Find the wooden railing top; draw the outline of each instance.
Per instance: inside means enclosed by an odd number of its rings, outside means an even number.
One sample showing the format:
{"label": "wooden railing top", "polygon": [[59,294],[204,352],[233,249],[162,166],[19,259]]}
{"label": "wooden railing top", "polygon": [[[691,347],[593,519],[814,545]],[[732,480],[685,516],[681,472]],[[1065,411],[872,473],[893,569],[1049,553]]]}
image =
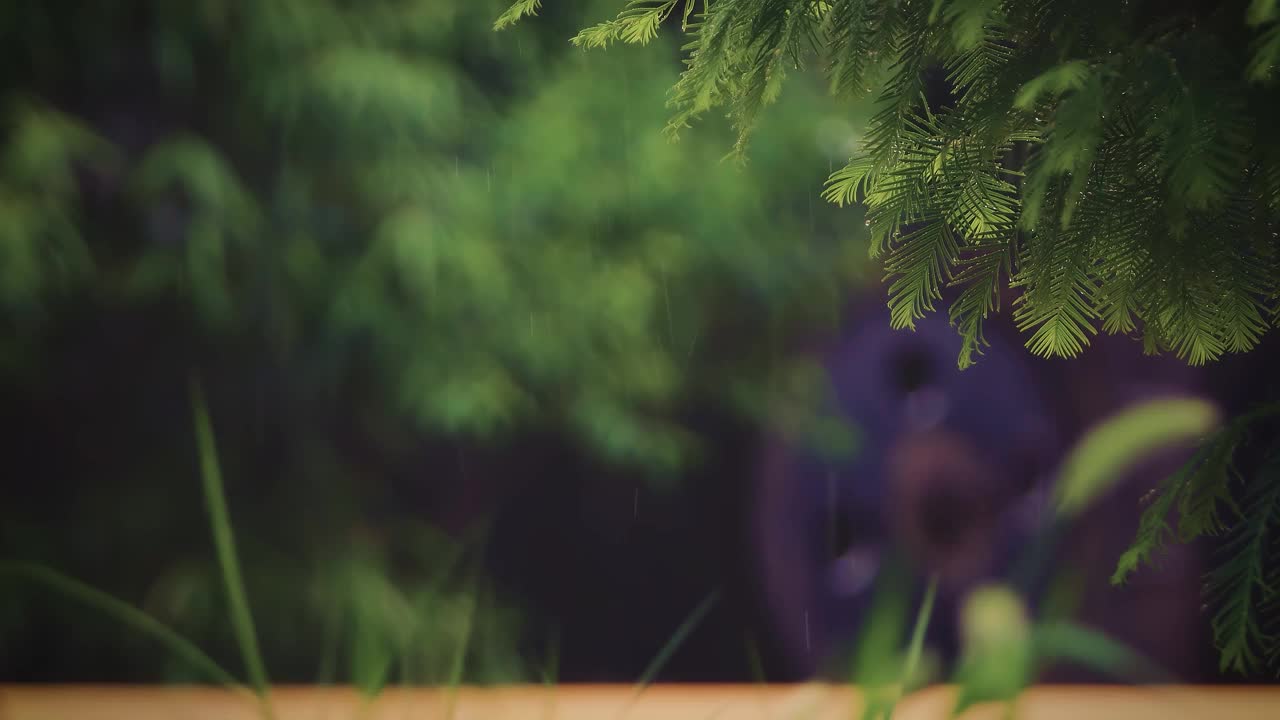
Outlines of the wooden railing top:
{"label": "wooden railing top", "polygon": [[[857,720],[865,697],[851,686],[805,685],[656,685],[638,692],[634,686],[616,685],[515,686],[490,688],[428,689],[390,688],[368,701],[350,687],[283,686],[272,689],[270,704],[275,720],[496,720],[533,718],[546,720]],[[1280,720],[1280,686],[1038,686],[1027,691],[1017,700],[1015,720]],[[214,688],[116,685],[0,685],[0,720],[262,720],[262,708],[252,695]],[[948,717],[955,689],[939,685],[911,694],[899,702],[894,720],[942,720]],[[1003,706],[978,706],[961,716],[965,720],[1001,720],[1006,717]]]}

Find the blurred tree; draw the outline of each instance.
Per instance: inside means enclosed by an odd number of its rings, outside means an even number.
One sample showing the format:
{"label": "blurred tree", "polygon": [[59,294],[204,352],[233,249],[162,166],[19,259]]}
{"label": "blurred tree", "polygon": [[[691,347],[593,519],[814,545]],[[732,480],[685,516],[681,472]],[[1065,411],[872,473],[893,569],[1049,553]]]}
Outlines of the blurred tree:
{"label": "blurred tree", "polygon": [[[807,191],[812,169],[845,154],[857,107],[831,103],[816,85],[795,84],[787,108],[760,131],[771,140],[747,172],[716,164],[728,134],[673,147],[660,135],[663,90],[677,77],[677,54],[634,52],[593,63],[567,43],[580,13],[602,10],[602,2],[571,3],[504,38],[490,31],[500,0],[264,0],[252,2],[6,2],[0,10],[0,407],[14,429],[6,436],[10,493],[0,512],[0,553],[45,562],[134,600],[207,642],[216,656],[233,656],[221,608],[203,589],[214,586],[182,393],[189,367],[207,378],[251,591],[265,617],[261,624],[269,666],[305,680],[317,649],[314,613],[299,613],[292,593],[310,572],[342,562],[332,547],[368,515],[398,463],[431,446],[519,445],[548,435],[579,444],[598,459],[668,478],[685,469],[700,449],[689,416],[710,405],[803,434],[830,451],[848,451],[849,430],[821,411],[824,378],[816,366],[787,351],[809,329],[833,323],[866,263],[840,224],[861,225]],[[58,606],[24,603],[9,647],[44,653],[21,658],[23,668],[109,668],[131,677],[154,677],[141,646],[117,642]],[[417,464],[412,483],[491,482],[501,473],[538,474],[517,461],[473,481],[461,472]],[[140,651],[135,667],[121,662],[116,648]]]}
{"label": "blurred tree", "polygon": [[[759,367],[705,370],[725,359],[698,341],[746,310],[778,316],[836,308],[860,266],[846,244],[827,240],[794,195],[769,191],[797,175],[796,152],[820,156],[812,141],[817,122],[799,120],[824,108],[813,88],[798,88],[793,113],[778,125],[773,150],[750,174],[704,170],[717,146],[708,142],[693,152],[669,147],[656,131],[654,101],[672,78],[668,60],[645,53],[594,64],[554,42],[555,29],[498,42],[484,31],[496,4],[383,1],[360,5],[272,0],[248,5],[143,3],[131,14],[104,15],[101,5],[14,3],[7,10],[9,66],[37,71],[11,91],[4,180],[4,318],[25,331],[5,335],[7,344],[29,344],[39,337],[38,321],[58,298],[137,304],[177,301],[208,343],[255,343],[280,367],[317,367],[340,373],[367,361],[392,405],[430,430],[486,437],[535,419],[562,422],[608,456],[677,469],[691,441],[669,412],[697,392],[719,393],[758,376]],[[130,232],[99,233],[94,201],[128,217]],[[98,90],[80,101],[79,88],[126,82],[128,92]],[[126,38],[150,55],[136,58],[124,47]],[[695,189],[675,181],[702,175]]]}

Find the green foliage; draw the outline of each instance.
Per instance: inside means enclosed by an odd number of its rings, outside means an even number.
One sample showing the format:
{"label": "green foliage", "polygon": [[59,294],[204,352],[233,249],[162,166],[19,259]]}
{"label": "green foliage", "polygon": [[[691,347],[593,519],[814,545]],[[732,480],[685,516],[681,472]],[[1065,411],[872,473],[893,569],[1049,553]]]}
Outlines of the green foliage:
{"label": "green foliage", "polygon": [[861,716],[864,720],[878,720],[891,717],[899,702],[905,694],[919,688],[932,679],[928,668],[922,666],[923,639],[932,615],[936,586],[931,583],[907,640],[910,600],[909,575],[902,572],[900,567],[890,566],[889,570],[879,577],[870,607],[863,621],[857,645],[854,649],[850,667],[851,679],[865,693],[865,703]]}
{"label": "green foliage", "polygon": [[969,594],[961,611],[961,624],[964,640],[964,656],[957,671],[957,681],[960,691],[952,712],[953,718],[974,704],[986,702],[1011,702],[1034,678],[1036,657],[1033,639],[1033,626],[1021,598],[1007,588],[996,586],[978,587]]}
{"label": "green foliage", "polygon": [[[686,403],[712,398],[769,419],[780,398],[759,389],[793,372],[788,358],[773,351],[782,334],[761,337],[748,352],[727,352],[711,339],[733,331],[744,311],[766,313],[784,330],[833,316],[862,266],[844,243],[796,240],[820,231],[828,218],[804,203],[807,175],[791,161],[798,156],[822,157],[811,128],[840,111],[813,88],[794,86],[790,111],[764,130],[775,147],[748,173],[703,169],[717,158],[722,137],[676,149],[661,139],[661,96],[679,69],[652,55],[633,51],[603,63],[584,63],[572,46],[515,20],[539,12],[540,2],[519,2],[503,15],[497,2],[267,0],[243,5],[150,3],[144,8],[150,23],[115,40],[89,6],[19,3],[5,38],[7,63],[49,68],[19,88],[33,97],[13,125],[0,184],[0,314],[27,327],[2,343],[35,342],[57,322],[39,322],[32,309],[59,296],[100,296],[133,310],[176,304],[204,336],[226,347],[263,347],[279,369],[325,364],[324,382],[372,379],[378,402],[426,433],[494,440],[539,423],[559,427],[608,459],[674,473],[697,450],[689,430],[677,420]],[[164,80],[137,121],[156,125],[136,149],[60,107],[54,99],[89,57],[143,47]],[[101,172],[113,214],[131,224],[104,226],[79,212],[81,189],[70,170],[112,150],[119,161]],[[678,3],[636,3],[627,16],[626,40],[641,41]],[[151,111],[208,98],[207,118],[189,125],[150,121]],[[49,22],[84,29],[55,44],[33,49],[19,35]],[[314,379],[299,373],[296,392],[311,393]],[[813,431],[832,437],[830,417]],[[116,82],[110,62],[99,71]],[[789,420],[796,433],[809,421]]]}
{"label": "green foliage", "polygon": [[494,21],[494,30],[500,30],[515,24],[522,17],[535,15],[541,4],[541,0],[519,0],[504,12]]}
{"label": "green foliage", "polygon": [[[823,67],[834,95],[874,98],[875,109],[846,165],[830,174],[823,197],[837,205],[864,205],[872,258],[883,258],[892,327],[910,328],[954,289],[948,316],[963,340],[957,364],[968,368],[986,345],[982,324],[1011,290],[1013,316],[1034,355],[1077,357],[1098,332],[1137,335],[1148,353],[1172,352],[1194,366],[1254,348],[1280,317],[1280,143],[1263,129],[1276,110],[1272,71],[1280,59],[1280,11],[1273,0],[1170,7],[1140,3],[980,0],[720,0],[681,24],[687,67],[669,93],[671,136],[711,109],[724,108],[738,136],[733,153],[742,158],[764,107],[776,102],[785,72],[812,62]],[[1226,472],[1243,425],[1235,423],[1209,441],[1194,463],[1168,482],[1143,519],[1137,541],[1119,561],[1116,583],[1150,557],[1170,533],[1164,517],[1176,506],[1180,512],[1179,540],[1223,531],[1219,509],[1234,506]],[[1225,667],[1252,666],[1251,642],[1271,643],[1252,617],[1270,511],[1265,503],[1243,511],[1232,559],[1211,577],[1210,594],[1224,601],[1213,624]],[[1126,464],[1134,433],[1143,447],[1205,432],[1212,415],[1197,406],[1184,413],[1136,415],[1115,425],[1076,455],[1062,489],[1067,511],[1089,500]],[[646,44],[677,3],[632,3],[614,21],[582,31],[579,44],[602,48],[614,40]],[[1255,495],[1267,488],[1265,476],[1249,481]]]}
{"label": "green foliage", "polygon": [[1046,664],[1063,661],[1106,673],[1114,678],[1125,681],[1152,679],[1165,683],[1172,682],[1169,676],[1142,656],[1100,632],[1065,619],[1047,616],[1031,618],[1023,600],[1009,588],[999,585],[977,587],[967,595],[961,614],[963,653],[955,678],[959,691],[951,716],[960,716],[973,705],[992,702],[1005,703],[1012,718],[1013,703],[1019,694],[1033,683]]}
{"label": "green foliage", "polygon": [[[401,682],[458,685],[465,677],[473,682],[511,682],[524,678],[525,666],[517,651],[512,613],[481,591],[475,572],[458,579],[466,548],[429,530],[420,530],[411,544],[421,562],[415,582],[397,582],[382,547],[358,539],[339,548],[325,548],[316,567],[300,575],[296,567],[270,568],[276,580],[284,579],[288,617],[311,616],[324,619],[325,651],[316,681],[332,681],[339,647],[348,648],[347,676],[365,695],[374,696],[393,681],[391,671],[399,669]],[[166,647],[181,664],[174,675],[182,681],[213,681],[241,690],[239,682],[185,634],[180,625],[200,635],[228,620],[265,720],[274,718],[265,664],[248,601],[209,414],[200,383],[192,381],[192,405],[200,472],[217,559],[217,568],[202,563],[173,567],[154,587],[143,607],[137,607],[69,576],[37,564],[0,560],[0,584],[40,585],[98,611],[127,628]],[[214,597],[215,584],[224,585],[226,606],[197,605]],[[267,627],[267,633],[280,632],[279,627]]]}
{"label": "green foliage", "polygon": [[[1275,571],[1273,534],[1280,528],[1280,479],[1276,475],[1280,456],[1273,447],[1259,472],[1246,479],[1234,471],[1235,454],[1258,423],[1276,417],[1280,408],[1265,406],[1234,419],[1204,440],[1194,458],[1158,488],[1143,514],[1134,543],[1120,558],[1111,582],[1121,584],[1144,563],[1150,563],[1171,538],[1187,543],[1201,536],[1225,536],[1220,563],[1206,577],[1205,596],[1214,607],[1212,623],[1214,639],[1221,653],[1221,669],[1248,672],[1280,659],[1280,648],[1262,618],[1275,612]],[[1168,518],[1176,508],[1179,517],[1172,527]]]}
{"label": "green foliage", "polygon": [[[1122,681],[1153,677],[1167,682],[1169,677],[1143,657],[1100,632],[1078,624],[1050,609],[1038,618],[1031,617],[1022,597],[1004,585],[981,585],[966,593],[960,613],[962,653],[951,680],[959,691],[951,715],[960,716],[972,705],[995,702],[1010,705],[1036,678],[1045,665],[1063,661],[1106,673]],[[865,720],[890,719],[902,698],[934,680],[935,672],[925,661],[923,639],[933,614],[936,582],[931,580],[919,605],[913,628],[907,641],[907,613],[912,604],[911,587],[900,567],[893,567],[880,578],[852,656],[852,678],[866,699],[860,716]]]}
{"label": "green foliage", "polygon": [[1218,605],[1212,623],[1215,641],[1222,653],[1221,668],[1244,672],[1255,669],[1262,659],[1273,665],[1280,660],[1280,645],[1275,634],[1264,629],[1260,615],[1276,608],[1275,564],[1268,568],[1268,562],[1273,560],[1274,534],[1280,530],[1280,454],[1274,451],[1266,464],[1252,479],[1243,499],[1250,509],[1231,529],[1224,545],[1222,563],[1213,569],[1206,581],[1209,599]]}
{"label": "green foliage", "polygon": [[1067,517],[1079,514],[1095,499],[1111,487],[1135,461],[1156,450],[1203,437],[1218,425],[1218,411],[1210,403],[1197,399],[1156,399],[1127,408],[1091,430],[1066,457],[1054,487],[1058,512]]}
{"label": "green foliage", "polygon": [[15,315],[15,322],[25,324],[38,317],[43,299],[64,294],[94,269],[94,261],[78,224],[77,183],[73,173],[78,162],[102,167],[114,159],[106,143],[78,119],[31,101],[11,100],[0,158],[0,306],[20,309],[25,315]]}
{"label": "green foliage", "polygon": [[[678,5],[682,4],[680,0],[631,0],[616,19],[584,29],[571,40],[574,45],[585,48],[606,48],[614,41],[643,45],[656,38],[661,25]],[[683,22],[686,28],[696,0],[684,0]]]}
{"label": "green foliage", "polygon": [[0,578],[43,585],[58,593],[75,599],[89,607],[99,610],[135,632],[153,638],[198,671],[203,679],[216,681],[231,687],[239,685],[234,677],[191,642],[148,614],[125,602],[77,580],[49,568],[6,560],[0,562]]}
{"label": "green foliage", "polygon": [[[945,286],[959,289],[949,314],[964,341],[958,364],[968,367],[985,344],[982,326],[1006,289],[1015,290],[1014,316],[1036,356],[1077,356],[1098,331],[1139,334],[1148,352],[1170,351],[1194,365],[1251,349],[1276,322],[1280,145],[1262,129],[1275,111],[1271,74],[1280,54],[1276,4],[1261,0],[1163,10],[1142,3],[974,0],[726,0],[706,4],[683,25],[687,67],[670,92],[672,134],[713,108],[724,107],[738,134],[735,151],[740,157],[764,107],[776,102],[786,71],[814,61],[823,65],[836,94],[859,96],[874,91],[877,108],[852,159],[829,178],[826,197],[836,203],[864,202],[875,256],[885,255],[893,327],[910,328],[925,313],[934,311]],[[583,31],[578,43],[600,48],[612,40],[647,43],[676,2],[631,2],[615,20]],[[945,73],[945,93],[927,75],[934,67]]]}

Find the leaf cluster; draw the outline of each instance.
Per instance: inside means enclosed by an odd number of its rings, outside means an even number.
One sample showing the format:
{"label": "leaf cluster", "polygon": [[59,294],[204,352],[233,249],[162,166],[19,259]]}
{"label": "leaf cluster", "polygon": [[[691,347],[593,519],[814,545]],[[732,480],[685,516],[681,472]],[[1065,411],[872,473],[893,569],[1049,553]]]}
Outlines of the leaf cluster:
{"label": "leaf cluster", "polygon": [[1213,606],[1212,629],[1222,669],[1244,673],[1280,663],[1280,644],[1273,619],[1277,616],[1280,580],[1279,546],[1276,539],[1280,526],[1280,447],[1268,447],[1258,470],[1246,476],[1236,471],[1237,455],[1264,422],[1273,421],[1280,409],[1268,404],[1236,418],[1203,441],[1193,459],[1151,493],[1150,505],[1144,510],[1135,541],[1119,560],[1111,582],[1121,584],[1144,564],[1157,562],[1159,553],[1169,541],[1188,542],[1204,536],[1221,538],[1219,562],[1205,578],[1205,599]]}
{"label": "leaf cluster", "polygon": [[597,48],[614,41],[646,44],[668,16],[680,13],[687,67],[669,93],[671,135],[714,107],[724,109],[737,131],[736,155],[744,155],[762,109],[777,100],[785,74],[809,64],[820,66],[837,95],[869,98],[877,107],[851,159],[828,179],[825,198],[842,205],[858,201],[866,206],[872,256],[884,259],[893,327],[910,328],[954,289],[948,315],[964,341],[958,361],[965,368],[985,346],[983,322],[1011,293],[1014,317],[1036,356],[1080,355],[1098,332],[1136,334],[1150,353],[1171,352],[1195,365],[1252,349],[1276,321],[1280,145],[1266,127],[1276,111],[1272,72],[1280,52],[1276,3],[1265,0],[1165,7],[1152,3],[980,0],[720,0],[714,3],[630,1],[616,19],[584,30],[574,42]]}

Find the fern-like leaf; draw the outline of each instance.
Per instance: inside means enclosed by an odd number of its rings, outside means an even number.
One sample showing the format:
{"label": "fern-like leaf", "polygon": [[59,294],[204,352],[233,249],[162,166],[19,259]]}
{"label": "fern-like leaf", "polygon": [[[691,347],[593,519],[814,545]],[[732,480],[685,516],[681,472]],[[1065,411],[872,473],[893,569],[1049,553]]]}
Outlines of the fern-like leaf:
{"label": "fern-like leaf", "polygon": [[[660,27],[681,0],[630,0],[615,19],[586,28],[570,40],[576,46],[589,49],[604,48],[615,41],[631,44],[644,45],[656,38]],[[684,0],[686,18],[692,9],[695,0]]]}
{"label": "fern-like leaf", "polygon": [[526,16],[535,16],[540,8],[542,0],[517,0],[500,15],[493,23],[493,30],[499,31],[512,26]]}
{"label": "fern-like leaf", "polygon": [[1246,672],[1257,670],[1266,654],[1274,651],[1276,637],[1264,631],[1258,616],[1260,608],[1274,597],[1276,589],[1265,584],[1265,570],[1271,538],[1280,528],[1280,453],[1274,452],[1250,482],[1243,505],[1248,511],[1232,528],[1222,549],[1221,563],[1207,575],[1207,598],[1217,607],[1211,622],[1215,643],[1221,652],[1220,669]]}

